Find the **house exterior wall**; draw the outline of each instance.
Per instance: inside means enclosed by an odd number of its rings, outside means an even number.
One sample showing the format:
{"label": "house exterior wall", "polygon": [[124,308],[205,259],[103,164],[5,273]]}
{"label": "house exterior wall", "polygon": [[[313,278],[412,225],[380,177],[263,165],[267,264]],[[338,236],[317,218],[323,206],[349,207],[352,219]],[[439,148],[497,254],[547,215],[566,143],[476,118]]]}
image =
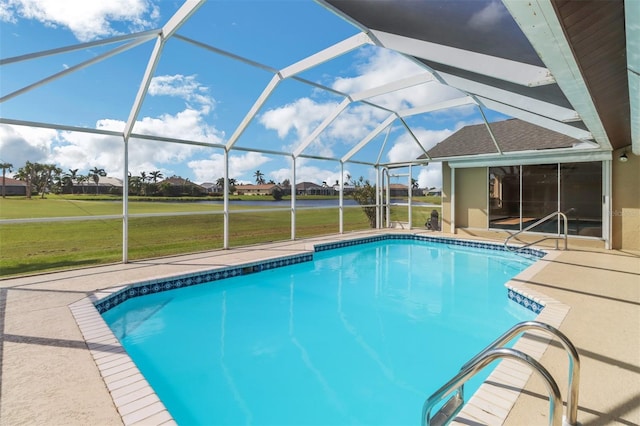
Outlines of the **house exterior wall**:
{"label": "house exterior wall", "polygon": [[[627,153],[628,161],[624,163],[617,161],[622,152],[614,153],[612,164],[612,192],[611,196],[612,214],[611,221],[612,233],[611,248],[625,250],[640,251],[640,157]],[[487,170],[484,166],[479,168],[456,169],[455,182],[455,214],[456,228],[487,228]],[[451,229],[451,169],[448,163],[443,163],[442,170],[443,175],[442,214],[443,230],[449,233]]]}
{"label": "house exterior wall", "polygon": [[442,165],[442,183],[441,204],[442,208],[441,221],[442,224],[441,229],[445,232],[451,232],[451,198],[452,194],[451,179],[451,169],[448,163],[444,162]]}
{"label": "house exterior wall", "polygon": [[640,157],[627,152],[628,161],[624,163],[617,161],[623,151],[619,151],[613,154],[612,170],[612,248],[626,250],[640,250]]}
{"label": "house exterior wall", "polygon": [[26,194],[26,186],[14,185],[8,185],[8,183],[5,187],[5,195],[16,195],[25,196]]}
{"label": "house exterior wall", "polygon": [[485,167],[472,168],[456,169],[455,182],[455,199],[456,213],[455,215],[456,227],[467,228],[482,228],[486,229],[488,224],[487,199],[488,195],[487,170],[486,166]]}

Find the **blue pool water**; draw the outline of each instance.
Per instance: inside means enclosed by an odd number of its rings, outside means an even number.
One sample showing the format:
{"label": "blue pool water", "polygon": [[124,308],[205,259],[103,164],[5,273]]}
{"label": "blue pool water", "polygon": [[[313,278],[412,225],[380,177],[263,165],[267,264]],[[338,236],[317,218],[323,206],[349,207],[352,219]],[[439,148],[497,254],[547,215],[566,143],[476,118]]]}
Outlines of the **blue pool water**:
{"label": "blue pool water", "polygon": [[[102,315],[179,425],[249,424],[266,425],[419,425],[423,401],[457,372],[466,361],[515,323],[535,318],[535,314],[507,298],[504,283],[533,262],[511,253],[421,241],[400,241],[388,240],[315,253],[313,261],[130,299]],[[466,385],[465,394],[472,395],[489,371]]]}

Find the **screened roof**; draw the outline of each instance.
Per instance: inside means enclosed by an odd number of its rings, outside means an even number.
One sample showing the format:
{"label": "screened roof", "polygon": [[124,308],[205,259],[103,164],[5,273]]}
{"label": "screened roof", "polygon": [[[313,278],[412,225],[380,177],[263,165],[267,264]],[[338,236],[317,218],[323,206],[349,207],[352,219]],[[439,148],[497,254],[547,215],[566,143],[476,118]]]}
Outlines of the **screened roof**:
{"label": "screened roof", "polygon": [[[176,174],[203,182],[221,177],[227,151],[230,176],[249,182],[255,168],[265,169],[276,182],[291,177],[291,159],[298,159],[298,181],[332,181],[341,171],[339,164],[349,164],[347,173],[356,177],[361,166],[430,162],[429,150],[465,125],[483,124],[498,149],[502,141],[491,130],[491,123],[515,118],[583,142],[580,151],[606,152],[631,145],[640,154],[639,24],[625,25],[625,15],[640,14],[638,2],[478,0],[468,1],[328,1],[310,2],[262,1],[251,2],[189,1],[177,6],[162,1],[134,25],[112,21],[109,36],[70,26],[64,37],[47,36],[58,28],[45,28],[26,43],[18,43],[4,24],[1,66],[2,160],[22,164],[26,153],[70,167],[100,166],[117,176],[133,171],[163,169],[165,176]],[[593,36],[593,14],[600,12],[608,17],[597,22],[597,35]],[[122,149],[124,140],[128,143],[127,162]]]}

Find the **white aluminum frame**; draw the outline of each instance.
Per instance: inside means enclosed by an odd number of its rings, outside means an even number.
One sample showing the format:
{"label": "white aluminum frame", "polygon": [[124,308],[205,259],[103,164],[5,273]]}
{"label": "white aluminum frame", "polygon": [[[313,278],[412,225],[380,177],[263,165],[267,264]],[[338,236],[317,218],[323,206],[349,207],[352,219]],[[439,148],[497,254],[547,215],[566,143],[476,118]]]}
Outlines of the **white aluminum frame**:
{"label": "white aluminum frame", "polygon": [[[490,133],[491,129],[482,108],[486,107],[582,140],[596,140],[600,148],[589,150],[554,150],[554,155],[560,158],[600,158],[608,152],[609,158],[604,162],[610,174],[610,144],[549,0],[533,0],[527,3],[516,0],[503,0],[509,10],[549,68],[540,67],[423,41],[415,40],[364,28],[357,34],[279,70],[176,33],[206,1],[195,0],[184,3],[162,28],[149,31],[33,53],[0,60],[0,66],[87,48],[116,43],[124,43],[103,54],[8,94],[0,99],[0,103],[154,39],[155,43],[125,125],[121,132],[11,119],[0,117],[0,124],[16,125],[121,137],[123,141],[124,165],[122,215],[76,219],[56,218],[38,221],[89,220],[100,218],[123,218],[123,263],[128,261],[128,159],[130,139],[152,140],[161,143],[190,144],[224,150],[224,225],[223,248],[229,248],[229,155],[232,150],[251,151],[276,155],[292,156],[291,240],[296,238],[296,199],[295,194],[297,158],[308,158],[340,162],[341,177],[346,163],[369,165],[377,169],[376,184],[383,185],[385,171],[398,165],[380,163],[392,125],[397,118],[428,159],[407,163],[411,174],[411,166],[431,161],[426,150],[404,119],[410,116],[472,104],[476,104]],[[166,42],[173,38],[272,73],[272,77],[225,144],[219,144],[133,133],[134,127]],[[444,64],[529,87],[558,83],[575,109],[565,108],[445,73],[438,73],[416,60],[426,72],[353,94],[340,93],[334,89],[297,76],[302,72],[354,50],[365,45],[377,45],[419,58]],[[342,103],[292,152],[279,152],[256,148],[238,148],[235,144],[283,79],[292,79],[344,97]],[[388,111],[389,115],[376,128],[340,158],[328,158],[303,153],[349,105],[356,102]],[[401,111],[392,111],[370,99],[421,84],[439,84],[453,86],[461,91],[461,98],[435,104],[419,105]],[[628,46],[630,91],[632,112],[640,111],[640,88],[638,42]],[[455,234],[455,167],[470,167],[485,160],[497,161],[493,155],[458,158],[451,165],[451,232]],[[388,132],[376,159],[370,162],[352,160],[354,156],[386,128]],[[502,154],[499,144],[491,134],[502,161],[514,162],[517,157],[533,163],[541,154],[537,151]],[[640,155],[640,113],[632,117],[633,152]],[[344,182],[341,178],[339,200],[339,232],[343,234]],[[625,2],[628,17],[640,11],[639,2]],[[640,33],[640,26],[628,20],[627,33],[634,35]],[[591,132],[579,129],[566,123],[583,120]],[[602,189],[606,198],[610,195],[610,179],[608,175]],[[557,49],[546,49],[546,43],[550,40],[558,45]],[[377,191],[377,208],[380,213],[382,201]],[[610,200],[606,200],[604,208],[611,214]],[[322,6],[331,9],[330,5],[320,2]],[[377,226],[381,226],[379,214]]]}

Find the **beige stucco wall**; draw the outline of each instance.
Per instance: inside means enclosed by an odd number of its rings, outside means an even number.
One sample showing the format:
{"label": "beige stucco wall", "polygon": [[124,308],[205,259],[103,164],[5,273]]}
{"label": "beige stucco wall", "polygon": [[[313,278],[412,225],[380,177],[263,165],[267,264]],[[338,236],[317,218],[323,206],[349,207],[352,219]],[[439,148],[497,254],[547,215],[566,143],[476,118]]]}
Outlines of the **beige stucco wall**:
{"label": "beige stucco wall", "polygon": [[[616,162],[613,166],[613,185],[612,204],[614,213],[612,222],[613,230],[612,248],[632,250],[640,250],[640,158],[631,155],[627,163]],[[491,238],[504,239],[505,232],[495,231],[488,231],[487,190],[487,167],[456,169],[455,184],[456,233]],[[451,232],[451,169],[447,163],[443,163],[442,169],[443,177],[442,222],[444,232]],[[578,246],[588,248],[605,248],[602,240],[571,238],[571,246]],[[524,241],[528,238],[523,235]],[[614,157],[619,158],[620,153]]]}
{"label": "beige stucco wall", "polygon": [[640,251],[640,157],[627,152],[628,161],[624,163],[617,161],[623,151],[618,151],[613,154],[612,169],[612,248],[625,250]]}
{"label": "beige stucco wall", "polygon": [[488,197],[487,178],[487,167],[481,167],[479,168],[474,168],[456,169],[455,182],[455,196],[456,216],[455,214],[456,227],[463,228],[482,228],[486,229],[488,225],[488,220],[487,201]]}
{"label": "beige stucco wall", "polygon": [[442,190],[442,197],[441,201],[442,205],[442,212],[441,219],[442,225],[441,227],[444,232],[451,232],[451,193],[452,195],[451,186],[451,170],[447,162],[442,164],[442,177],[443,181]]}
{"label": "beige stucco wall", "polygon": [[[455,173],[455,208],[456,212],[455,219],[456,228],[481,228],[486,229],[488,223],[487,200],[488,195],[487,190],[487,169],[483,167],[479,168],[456,169]],[[442,170],[443,175],[442,198],[442,230],[446,232],[451,232],[451,197],[452,193],[451,176],[451,169],[447,163],[443,163]]]}

